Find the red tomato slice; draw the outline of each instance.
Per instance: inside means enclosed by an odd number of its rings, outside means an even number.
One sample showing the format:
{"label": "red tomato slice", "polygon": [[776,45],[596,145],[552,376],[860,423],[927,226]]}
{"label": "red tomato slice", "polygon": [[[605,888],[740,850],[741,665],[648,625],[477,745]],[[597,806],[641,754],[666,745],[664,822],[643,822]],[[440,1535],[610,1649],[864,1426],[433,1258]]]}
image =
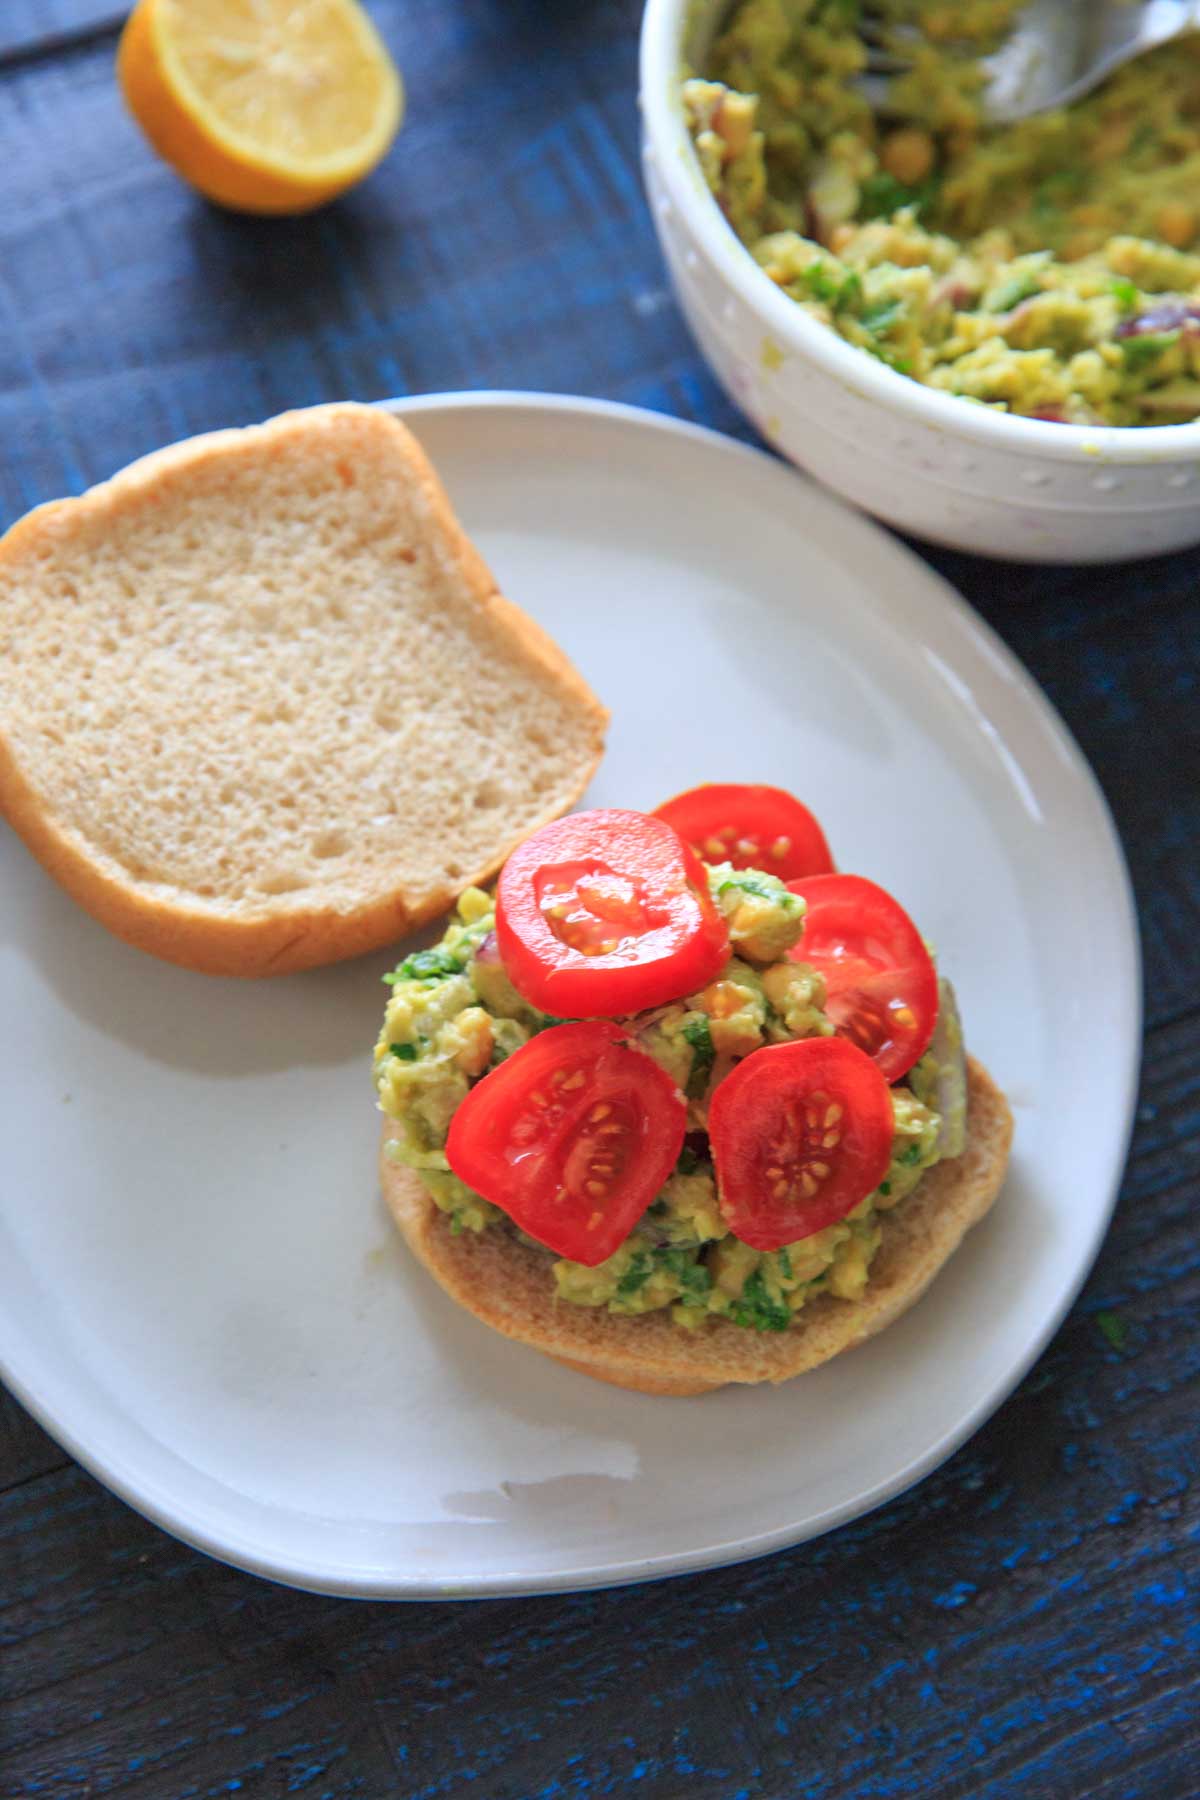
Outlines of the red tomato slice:
{"label": "red tomato slice", "polygon": [[874,1062],[850,1042],[834,1037],[805,1039],[757,1050],[736,1066],[713,1093],[708,1120],[722,1215],[736,1236],[759,1250],[773,1250],[807,1237],[841,1220],[883,1180],[889,1167],[894,1128],[890,1089]]}
{"label": "red tomato slice", "polygon": [[558,1017],[623,1017],[679,998],[707,985],[728,959],[728,929],[712,902],[702,868],[674,830],[662,821],[628,810],[595,810],[569,815],[538,830],[508,857],[497,887],[496,930],[501,958],[512,983],[530,1003]]}
{"label": "red tomato slice", "polygon": [[809,810],[791,794],[772,786],[705,783],[673,798],[656,809],[656,815],[671,824],[703,860],[709,863],[731,862],[738,869],[754,868],[771,874],[786,882],[803,876],[830,873],[835,867],[822,828]]}
{"label": "red tomato slice", "polygon": [[445,1150],[452,1170],[473,1190],[505,1211],[521,1229],[560,1255],[593,1267],[611,1255],[628,1235],[675,1167],[685,1133],[686,1104],[668,1074],[644,1052],[630,1045],[617,1026],[604,1020],[559,1025],[537,1035],[474,1086],[452,1119]]}
{"label": "red tomato slice", "polygon": [[789,956],[812,966],[823,976],[827,988],[826,1009],[838,1032],[872,1056],[889,1083],[901,1078],[927,1050],[938,1016],[938,986],[935,966],[913,921],[887,892],[865,878],[852,875],[828,875],[789,882],[789,888],[804,897],[808,907],[803,938]]}

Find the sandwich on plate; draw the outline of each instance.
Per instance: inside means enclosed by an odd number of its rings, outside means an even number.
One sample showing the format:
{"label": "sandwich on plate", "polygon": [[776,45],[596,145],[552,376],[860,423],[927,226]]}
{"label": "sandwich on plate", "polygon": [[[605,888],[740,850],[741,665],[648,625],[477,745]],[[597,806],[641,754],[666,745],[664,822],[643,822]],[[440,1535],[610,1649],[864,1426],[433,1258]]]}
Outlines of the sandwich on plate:
{"label": "sandwich on plate", "polygon": [[866,877],[836,872],[821,827],[799,801],[775,788],[712,785],[695,789],[649,814],[614,809],[578,812],[538,829],[507,857],[494,893],[468,887],[440,944],[408,955],[394,972],[373,1071],[385,1125],[381,1173],[387,1202],[411,1248],[452,1298],[495,1329],[600,1380],[654,1394],[695,1395],[729,1383],[782,1382],[879,1332],[917,1299],[1001,1188],[1013,1129],[1007,1102],[982,1065],[966,1054],[953,992],[916,925],[892,896]]}

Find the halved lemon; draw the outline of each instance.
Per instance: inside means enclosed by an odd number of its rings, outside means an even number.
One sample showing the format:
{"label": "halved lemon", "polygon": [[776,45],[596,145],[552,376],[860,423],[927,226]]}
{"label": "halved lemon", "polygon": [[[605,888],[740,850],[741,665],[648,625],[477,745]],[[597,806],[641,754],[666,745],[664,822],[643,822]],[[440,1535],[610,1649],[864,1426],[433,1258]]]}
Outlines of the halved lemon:
{"label": "halved lemon", "polygon": [[138,0],[122,34],[117,71],[127,105],[155,149],[196,189],[221,205],[251,213],[288,214],[312,210],[362,179],[382,158],[398,129],[404,107],[401,77],[375,28],[357,0]]}

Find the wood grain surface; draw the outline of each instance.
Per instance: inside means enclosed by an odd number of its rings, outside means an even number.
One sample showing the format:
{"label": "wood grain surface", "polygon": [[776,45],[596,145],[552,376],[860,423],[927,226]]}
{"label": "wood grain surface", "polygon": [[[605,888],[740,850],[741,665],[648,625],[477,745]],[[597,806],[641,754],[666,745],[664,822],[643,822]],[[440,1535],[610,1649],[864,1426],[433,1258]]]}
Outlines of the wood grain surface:
{"label": "wood grain surface", "polygon": [[[1145,937],[1147,1038],[1139,1121],[1117,1218],[1083,1297],[1017,1395],[945,1468],[884,1510],[817,1543],[740,1568],[640,1589],[528,1601],[386,1607],[293,1594],[226,1569],[177,1544],[91,1481],[11,1400],[0,1400],[0,1795],[29,1800],[403,1796],[405,1800],[683,1800],[1026,1800],[1181,1800],[1200,1793],[1200,1450],[1200,855],[1200,553],[1106,570],[1039,570],[928,552],[1044,683],[1100,775],[1130,855]],[[409,78],[410,120],[396,153],[359,193],[311,220],[256,225],[199,204],[151,157],[122,111],[113,81],[114,8],[78,0],[8,0],[0,15],[0,525],[43,498],[78,489],[162,441],[322,399],[471,387],[548,388],[637,402],[751,436],[710,381],[669,296],[640,193],[634,103],[637,0],[395,0],[372,7]]]}

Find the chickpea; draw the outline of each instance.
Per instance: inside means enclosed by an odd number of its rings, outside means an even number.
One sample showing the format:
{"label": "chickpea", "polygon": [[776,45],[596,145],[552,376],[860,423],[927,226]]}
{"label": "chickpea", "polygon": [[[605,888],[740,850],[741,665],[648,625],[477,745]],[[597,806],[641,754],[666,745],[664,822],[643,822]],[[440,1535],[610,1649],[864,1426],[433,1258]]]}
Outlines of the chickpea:
{"label": "chickpea", "polygon": [[932,42],[941,42],[953,37],[960,28],[953,6],[940,9],[932,9],[926,13],[922,21],[922,28],[925,36]]}
{"label": "chickpea", "polygon": [[700,1007],[714,1020],[727,1019],[739,1011],[746,1002],[746,993],[733,982],[723,980],[712,984],[699,996]]}
{"label": "chickpea", "polygon": [[1074,232],[1067,239],[1063,247],[1063,259],[1068,262],[1079,261],[1100,249],[1104,241],[1104,235],[1091,228]]}
{"label": "chickpea", "polygon": [[472,1007],[464,1010],[455,1022],[456,1034],[460,1042],[453,1059],[458,1069],[468,1076],[480,1075],[489,1063],[493,1046],[493,1037],[490,1017],[483,1008]]}
{"label": "chickpea", "polygon": [[928,133],[916,127],[902,127],[890,133],[881,145],[880,158],[884,169],[896,180],[907,186],[916,186],[929,175],[934,163],[934,145]]}
{"label": "chickpea", "polygon": [[1178,201],[1166,203],[1158,210],[1155,221],[1157,233],[1166,243],[1178,249],[1184,249],[1192,243],[1197,231],[1197,218],[1192,208]]}
{"label": "chickpea", "polygon": [[1108,207],[1104,204],[1092,202],[1078,205],[1073,208],[1070,215],[1072,222],[1081,227],[1099,229],[1108,232],[1115,227]]}
{"label": "chickpea", "polygon": [[1134,121],[1128,115],[1118,115],[1107,120],[1102,124],[1089,149],[1089,159],[1093,164],[1100,165],[1125,154],[1132,140]]}
{"label": "chickpea", "polygon": [[730,160],[744,151],[748,144],[754,128],[757,102],[743,95],[731,92],[723,97],[714,120],[714,126],[724,141],[726,160]]}

